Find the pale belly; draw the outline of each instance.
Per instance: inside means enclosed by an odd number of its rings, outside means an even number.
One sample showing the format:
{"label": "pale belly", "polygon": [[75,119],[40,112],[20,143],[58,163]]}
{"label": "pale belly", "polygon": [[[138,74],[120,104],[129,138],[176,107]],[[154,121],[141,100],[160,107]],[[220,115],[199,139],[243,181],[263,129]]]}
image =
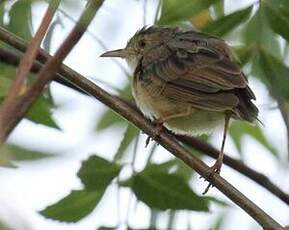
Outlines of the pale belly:
{"label": "pale belly", "polygon": [[161,96],[154,96],[146,92],[145,89],[138,87],[137,91],[133,88],[133,95],[135,99],[136,103],[138,107],[146,117],[152,120],[158,119],[162,119],[168,116],[175,114],[185,113],[190,106],[191,114],[184,116],[170,119],[164,123],[165,127],[170,130],[174,133],[179,134],[194,136],[211,133],[216,127],[224,125],[224,113],[218,112],[207,111],[198,109],[194,109],[191,105],[182,103],[175,103]]}

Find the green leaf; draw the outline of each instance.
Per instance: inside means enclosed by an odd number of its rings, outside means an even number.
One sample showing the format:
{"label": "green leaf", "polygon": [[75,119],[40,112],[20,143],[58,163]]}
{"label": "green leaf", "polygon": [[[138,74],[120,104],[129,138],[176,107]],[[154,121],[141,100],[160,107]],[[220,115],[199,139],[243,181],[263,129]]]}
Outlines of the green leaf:
{"label": "green leaf", "polygon": [[171,24],[190,19],[193,15],[195,15],[203,10],[208,8],[213,4],[217,2],[219,0],[167,0],[163,0],[162,3],[161,15],[159,21],[156,23],[161,24]]}
{"label": "green leaf", "polygon": [[50,127],[59,129],[59,128],[53,119],[51,110],[53,107],[49,101],[49,100],[43,97],[43,96],[39,98],[38,98],[26,115],[26,118],[36,123],[42,124]]}
{"label": "green leaf", "polygon": [[254,126],[248,123],[243,122],[239,121],[236,121],[232,123],[230,127],[229,132],[236,146],[240,153],[243,151],[241,142],[243,137],[246,135],[249,135],[262,145],[268,150],[276,157],[278,157],[278,154],[276,149],[272,146],[270,142],[264,135],[260,127],[257,125]]}
{"label": "green leaf", "polygon": [[99,191],[101,190],[73,190],[70,194],[55,204],[49,206],[39,213],[47,218],[61,221],[66,222],[76,222],[83,218],[93,211],[95,207],[100,200],[105,190]]}
{"label": "green leaf", "polygon": [[109,127],[115,124],[119,123],[124,122],[124,119],[119,115],[111,110],[107,110],[101,117],[98,123],[97,124],[96,130],[100,131]]}
{"label": "green leaf", "polygon": [[268,24],[267,20],[266,19],[266,15],[264,11],[264,7],[261,5],[253,17],[252,17],[244,31],[244,34],[245,42],[248,47],[253,47],[257,52],[261,49],[264,49],[272,53],[275,57],[280,57],[281,53],[281,51],[280,44],[276,35],[272,30]]}
{"label": "green leaf", "polygon": [[13,163],[10,156],[9,157],[9,153],[8,155],[7,152],[6,148],[2,148],[4,147],[0,148],[0,169],[1,167],[12,168],[17,168],[17,166],[13,164]]}
{"label": "green leaf", "polygon": [[234,29],[240,24],[246,20],[250,16],[252,8],[252,6],[242,10],[237,11],[228,15],[222,17],[212,22],[204,28],[203,27],[203,31],[207,33],[214,34],[217,36],[223,36]]}
{"label": "green leaf", "polygon": [[128,124],[122,140],[116,153],[114,159],[116,160],[120,160],[123,156],[123,155],[128,147],[136,137],[138,135],[139,131],[137,128],[129,123]]}
{"label": "green leaf", "polygon": [[7,94],[9,89],[12,82],[12,80],[8,78],[3,77],[3,76],[0,72],[0,100],[4,98]]}
{"label": "green leaf", "polygon": [[[52,103],[47,98],[42,95],[33,105],[26,115],[26,118],[36,123],[42,124],[53,128],[57,128],[59,129],[57,125],[54,120],[53,120],[51,111],[53,107]],[[1,68],[0,77],[0,102],[3,100],[7,93],[13,80],[14,80],[16,74],[16,70],[15,66],[0,63],[0,70]],[[34,76],[35,75],[31,74],[29,76],[29,80],[31,80]]]}
{"label": "green leaf", "polygon": [[262,71],[260,75],[262,77],[261,79],[269,88],[274,97],[279,97],[289,99],[289,67],[287,66],[280,60],[269,53],[263,50],[261,50],[259,55],[259,64],[261,68]]}
{"label": "green leaf", "polygon": [[10,31],[17,35],[26,40],[30,40],[32,37],[31,33],[32,23],[31,7],[32,1],[30,0],[23,0],[21,1],[17,1],[13,4],[11,9],[9,12],[9,22],[6,28]]}
{"label": "green leaf", "polygon": [[275,0],[273,1],[264,1],[264,4],[266,11],[267,18],[270,23],[271,28],[277,33],[281,35],[282,37],[288,41],[289,41],[289,29],[288,31],[289,25],[289,4],[288,6],[284,5],[281,1]]}
{"label": "green leaf", "polygon": [[14,145],[5,145],[5,150],[10,158],[13,160],[19,161],[32,160],[36,160],[45,158],[54,156],[51,154],[44,153],[42,152],[34,151],[27,149]]}
{"label": "green leaf", "polygon": [[252,54],[252,47],[246,46],[236,46],[238,47],[233,47],[232,51],[233,55],[237,62],[238,62],[243,66],[249,61]]}
{"label": "green leaf", "polygon": [[183,177],[177,174],[168,174],[161,171],[152,170],[149,168],[137,174],[133,178],[132,189],[139,200],[140,200],[147,204],[150,208],[154,208],[162,210],[171,209],[183,209],[199,211],[208,211],[208,201],[194,193],[191,189],[186,182]]}
{"label": "green leaf", "polygon": [[212,228],[210,229],[215,230],[219,230],[223,229],[223,227],[225,219],[225,215],[223,214],[222,214],[216,219],[218,220],[214,223]]}
{"label": "green leaf", "polygon": [[224,15],[224,0],[219,0],[221,1],[217,1],[215,4],[214,3],[212,7],[216,16],[219,17],[225,16]]}
{"label": "green leaf", "polygon": [[104,189],[109,185],[113,178],[115,178],[118,174],[120,170],[120,166],[114,163],[108,161],[98,156],[94,155],[94,156],[89,157],[89,159],[82,162],[81,168],[80,169],[77,174],[77,175],[81,180],[85,187],[85,188],[90,189],[102,190]]}
{"label": "green leaf", "polygon": [[5,7],[5,1],[3,0],[1,1],[0,2],[0,26],[3,26],[4,22]]}

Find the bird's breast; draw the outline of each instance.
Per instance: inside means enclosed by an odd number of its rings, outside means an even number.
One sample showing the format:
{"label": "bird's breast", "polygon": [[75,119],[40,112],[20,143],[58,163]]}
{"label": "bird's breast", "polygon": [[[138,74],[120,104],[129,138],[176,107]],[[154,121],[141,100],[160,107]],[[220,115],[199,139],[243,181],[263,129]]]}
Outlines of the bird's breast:
{"label": "bird's breast", "polygon": [[222,125],[224,120],[224,114],[220,112],[215,112],[202,110],[194,108],[189,104],[181,103],[173,101],[162,95],[162,88],[165,85],[158,85],[154,83],[147,80],[147,79],[143,81],[135,77],[134,78],[132,88],[132,93],[138,107],[146,117],[152,120],[159,119],[163,119],[169,116],[177,114],[184,113],[184,115],[190,106],[191,114],[183,117],[173,118],[165,122],[164,126],[173,132],[177,134],[183,134],[191,136],[204,134],[205,133],[209,133],[217,127]]}

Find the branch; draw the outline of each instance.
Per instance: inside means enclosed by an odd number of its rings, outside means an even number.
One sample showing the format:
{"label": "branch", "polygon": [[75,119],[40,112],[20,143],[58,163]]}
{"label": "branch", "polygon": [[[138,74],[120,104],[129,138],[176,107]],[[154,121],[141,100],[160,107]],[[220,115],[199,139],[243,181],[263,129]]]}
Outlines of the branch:
{"label": "branch", "polygon": [[[271,182],[269,178],[262,174],[245,165],[242,161],[237,160],[225,154],[224,163],[233,169],[247,177],[269,191],[277,197],[288,205],[289,205],[289,195],[287,194],[272,182]],[[180,136],[175,136],[178,140],[190,145],[197,150],[211,157],[216,159],[218,157],[219,151],[210,145],[197,139],[193,137]],[[81,93],[88,94],[83,90],[76,86],[66,79],[70,79],[79,78],[85,78],[67,67],[68,66],[63,65],[62,66],[58,73],[55,75],[54,80],[59,83],[70,88],[75,90]],[[9,64],[17,66],[22,55],[0,47],[0,61],[5,62]],[[36,61],[32,67],[32,72],[37,73],[41,68],[42,64]],[[15,36],[15,39],[18,43],[20,50],[25,50],[25,44]],[[45,60],[50,56],[42,50],[40,51],[43,63],[45,63]],[[126,104],[136,109],[135,105],[126,101],[122,99]],[[1,30],[0,32],[0,38],[1,36]]]}
{"label": "branch", "polygon": [[0,118],[1,126],[0,141],[5,141],[10,133],[13,129],[24,116],[29,109],[37,98],[41,93],[47,83],[52,80],[54,75],[61,66],[62,62],[82,36],[86,30],[88,26],[94,17],[98,8],[103,4],[103,0],[91,0],[87,3],[86,7],[79,20],[70,33],[56,52],[54,56],[49,58],[43,67],[38,74],[37,78],[28,90],[11,105],[10,116],[5,121]]}
{"label": "branch", "polygon": [[[190,167],[196,171],[205,178],[223,193],[236,204],[249,214],[254,219],[265,229],[283,229],[279,224],[250,200],[219,175],[217,174],[210,176],[210,168],[197,158],[192,155],[189,151],[176,141],[176,138],[165,130],[159,135],[158,142],[170,152],[184,162]],[[141,113],[137,111],[129,105],[119,98],[111,95],[87,79],[83,77],[76,72],[63,65],[60,71],[61,76],[90,95],[94,97],[106,105],[111,109],[122,116],[149,135],[152,136],[156,133],[156,128],[151,122],[143,117]],[[18,43],[16,39],[11,36],[11,34],[7,36],[8,39],[2,39],[8,34],[2,34],[0,29],[0,38],[11,45],[14,44],[21,49],[25,49],[25,44]],[[47,56],[44,52],[40,52],[39,59],[44,63]]]}
{"label": "branch", "polygon": [[29,73],[34,60],[37,54],[37,52],[44,37],[50,24],[58,6],[59,6],[60,2],[60,0],[54,0],[52,1],[51,1],[46,12],[38,29],[34,37],[27,48],[27,49],[17,69],[16,76],[3,103],[2,106],[11,103],[12,100],[17,97],[22,88]]}
{"label": "branch", "polygon": [[[50,3],[42,20],[41,24],[38,29],[34,37],[27,48],[26,52],[22,58],[16,73],[16,78],[12,83],[5,99],[0,108],[0,143],[8,136],[9,132],[6,126],[12,118],[11,114],[15,114],[13,113],[17,111],[16,105],[17,107],[18,98],[21,98],[21,93],[25,86],[25,82],[35,58],[38,50],[43,39],[49,26],[59,4],[60,4],[60,0],[54,0],[50,2]],[[11,127],[10,131],[15,126]],[[4,131],[7,130],[7,133]]]}

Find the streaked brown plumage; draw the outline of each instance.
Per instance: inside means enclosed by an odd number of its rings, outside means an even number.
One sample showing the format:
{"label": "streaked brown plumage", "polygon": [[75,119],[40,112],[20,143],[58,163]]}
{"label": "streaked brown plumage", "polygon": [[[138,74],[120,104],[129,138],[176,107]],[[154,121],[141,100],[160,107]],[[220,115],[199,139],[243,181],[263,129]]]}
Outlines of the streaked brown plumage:
{"label": "streaked brown plumage", "polygon": [[220,157],[212,168],[213,172],[220,172],[223,156],[223,151],[229,118],[253,122],[257,118],[258,110],[251,100],[256,98],[249,86],[247,79],[240,68],[234,61],[227,45],[223,40],[213,36],[193,31],[184,31],[179,28],[157,27],[148,27],[140,30],[130,39],[125,49],[107,52],[101,56],[118,57],[125,58],[134,71],[132,87],[133,94],[137,104],[145,116],[162,124],[175,133],[190,135],[202,134],[225,122],[224,134]]}

